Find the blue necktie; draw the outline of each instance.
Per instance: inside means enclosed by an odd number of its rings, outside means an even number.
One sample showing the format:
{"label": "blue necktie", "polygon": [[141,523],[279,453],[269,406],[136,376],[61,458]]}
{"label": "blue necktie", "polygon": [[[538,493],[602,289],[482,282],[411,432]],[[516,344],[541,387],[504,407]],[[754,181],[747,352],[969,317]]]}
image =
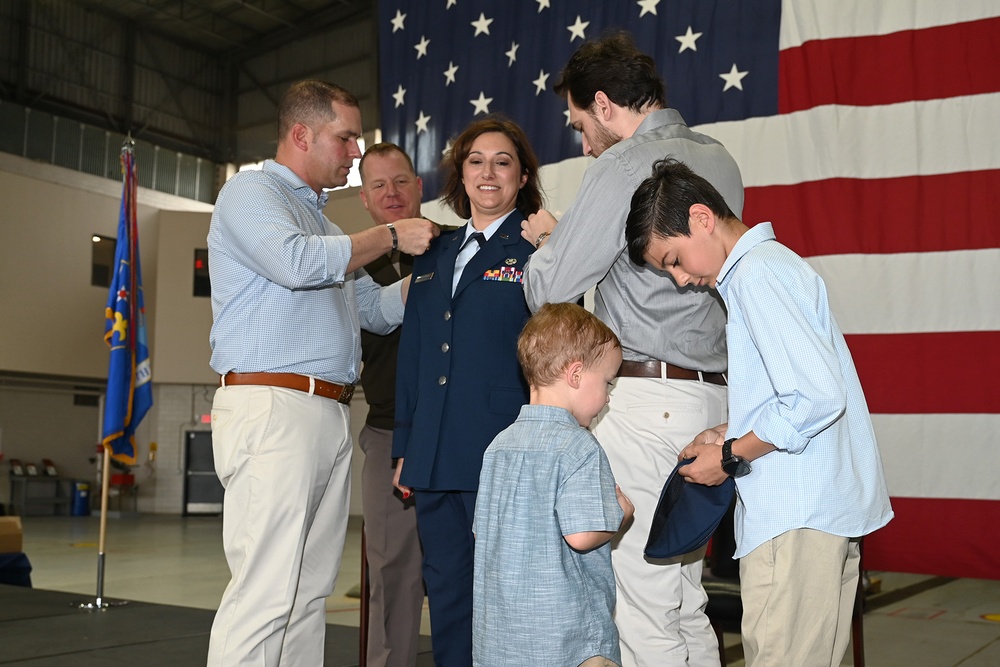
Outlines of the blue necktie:
{"label": "blue necktie", "polygon": [[[483,232],[476,231],[467,238],[463,243],[457,256],[453,280],[452,295],[454,295],[463,272],[467,264],[478,251],[486,242]],[[478,242],[477,246],[470,247],[473,238]]]}
{"label": "blue necktie", "polygon": [[460,249],[460,253],[468,246],[472,240],[476,240],[478,243],[480,248],[485,245],[486,241],[485,237],[483,232],[476,231],[467,238]]}

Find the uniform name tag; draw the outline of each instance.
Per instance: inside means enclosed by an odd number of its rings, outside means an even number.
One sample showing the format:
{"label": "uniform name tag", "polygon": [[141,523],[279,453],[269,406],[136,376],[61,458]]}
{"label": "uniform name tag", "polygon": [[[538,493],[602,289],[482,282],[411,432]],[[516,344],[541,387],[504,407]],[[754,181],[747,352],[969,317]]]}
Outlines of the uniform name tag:
{"label": "uniform name tag", "polygon": [[430,272],[432,273],[423,274],[415,277],[414,282],[419,283],[427,281],[432,279],[434,275],[434,272]]}

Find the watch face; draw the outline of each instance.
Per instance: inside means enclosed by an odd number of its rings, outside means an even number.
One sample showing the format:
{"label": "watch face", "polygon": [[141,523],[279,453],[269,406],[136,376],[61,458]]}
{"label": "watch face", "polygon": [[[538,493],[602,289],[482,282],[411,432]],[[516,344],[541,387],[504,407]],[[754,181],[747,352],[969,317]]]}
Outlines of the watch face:
{"label": "watch face", "polygon": [[752,471],[752,467],[746,460],[739,457],[733,456],[733,457],[725,461],[722,466],[724,471],[730,476],[734,478],[739,478],[748,474]]}

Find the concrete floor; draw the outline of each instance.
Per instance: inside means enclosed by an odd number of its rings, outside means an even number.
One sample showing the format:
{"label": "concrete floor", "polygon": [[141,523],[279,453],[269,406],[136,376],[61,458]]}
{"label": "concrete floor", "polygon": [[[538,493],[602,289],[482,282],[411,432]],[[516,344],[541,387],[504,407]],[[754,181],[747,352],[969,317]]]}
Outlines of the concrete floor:
{"label": "concrete floor", "polygon": [[[1000,581],[947,578],[883,572],[869,573],[881,580],[881,593],[869,596],[864,620],[865,664],[870,667],[997,667],[1000,663]],[[214,610],[230,577],[221,547],[221,519],[217,517],[176,517],[146,515],[109,519],[105,545],[104,597]],[[32,584],[38,589],[79,593],[81,601],[93,598],[96,593],[99,522],[98,517],[25,517],[24,523],[24,550],[33,565]],[[360,517],[350,523],[342,569],[333,595],[327,600],[328,623],[357,627],[359,620],[359,600],[346,595],[360,580]],[[739,635],[727,634],[725,640],[731,667],[743,666]],[[421,633],[430,634],[426,605]],[[842,665],[853,665],[850,648]]]}

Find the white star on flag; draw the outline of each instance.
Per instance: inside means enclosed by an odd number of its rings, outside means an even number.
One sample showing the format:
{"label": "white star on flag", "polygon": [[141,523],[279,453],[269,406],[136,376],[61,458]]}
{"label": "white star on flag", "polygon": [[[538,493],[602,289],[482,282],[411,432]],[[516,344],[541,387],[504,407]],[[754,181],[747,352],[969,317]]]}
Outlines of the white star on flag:
{"label": "white star on flag", "polygon": [[431,119],[431,116],[425,116],[422,110],[419,112],[419,116],[415,123],[417,128],[417,133],[426,132],[428,123]]}
{"label": "white star on flag", "polygon": [[537,11],[539,13],[544,9],[550,8],[550,4],[549,0],[536,0],[539,6]]}
{"label": "white star on flag", "polygon": [[516,42],[511,42],[511,48],[504,54],[509,58],[508,64],[509,68],[516,60],[516,53],[519,46]]}
{"label": "white star on flag", "polygon": [[565,127],[570,125],[570,118],[571,118],[569,109],[566,109],[563,113],[566,119],[565,123]]}
{"label": "white star on flag", "polygon": [[420,42],[413,46],[417,52],[417,61],[423,56],[427,56],[427,48],[430,42],[426,37],[422,35]]}
{"label": "white star on flag", "polygon": [[484,33],[488,36],[490,34],[489,30],[489,26],[493,21],[493,19],[487,19],[484,14],[481,12],[479,19],[470,24],[477,29],[474,34],[474,37]]}
{"label": "white star on flag", "polygon": [[455,82],[455,76],[459,68],[450,60],[448,69],[444,71],[444,75],[446,79],[445,85],[447,86]]}
{"label": "white star on flag", "polygon": [[582,22],[580,15],[577,15],[575,23],[567,28],[571,33],[570,41],[572,42],[577,36],[582,40],[586,39],[584,31],[589,25],[590,21]]}
{"label": "white star on flag", "polygon": [[734,63],[729,73],[720,74],[719,76],[726,82],[723,91],[727,90],[734,87],[743,90],[742,84],[742,80],[748,73],[748,71],[739,72],[735,63]]}
{"label": "white star on flag", "polygon": [[639,0],[636,4],[643,9],[640,14],[640,18],[646,14],[649,13],[653,15],[657,15],[656,6],[659,4],[660,0]]}
{"label": "white star on flag", "polygon": [[684,35],[676,36],[675,39],[680,43],[680,47],[678,53],[682,53],[686,50],[689,49],[693,51],[697,51],[696,40],[702,36],[702,32],[694,33],[692,31],[692,27],[688,26],[686,33]]}
{"label": "white star on flag", "polygon": [[447,0],[446,9],[446,10],[457,4],[457,0]]}
{"label": "white star on flag", "polygon": [[395,109],[404,104],[404,98],[406,93],[406,89],[399,85],[398,89],[392,96],[395,101]]}
{"label": "white star on flag", "polygon": [[539,77],[531,82],[537,87],[535,92],[536,96],[546,89],[547,81],[549,74],[545,73],[544,70],[540,70]]}
{"label": "white star on flag", "polygon": [[489,114],[489,110],[488,106],[493,100],[493,98],[486,98],[483,91],[481,91],[478,99],[470,100],[468,101],[475,106],[474,115],[477,115],[481,113],[485,114]]}
{"label": "white star on flag", "polygon": [[406,18],[407,14],[403,14],[398,9],[396,15],[391,21],[393,27],[392,32],[394,33],[398,30],[404,30],[404,22]]}

